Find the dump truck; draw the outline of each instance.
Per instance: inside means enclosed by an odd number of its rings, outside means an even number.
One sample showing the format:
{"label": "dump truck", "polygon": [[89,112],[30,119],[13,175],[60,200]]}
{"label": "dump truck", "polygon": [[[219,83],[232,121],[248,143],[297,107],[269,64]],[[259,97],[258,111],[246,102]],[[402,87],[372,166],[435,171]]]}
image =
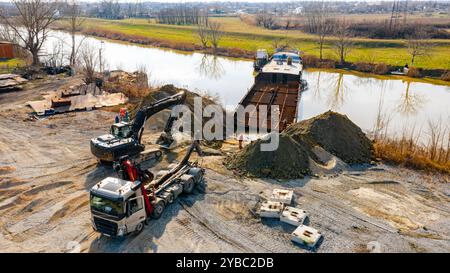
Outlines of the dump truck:
{"label": "dump truck", "polygon": [[90,200],[91,220],[94,230],[104,235],[112,237],[122,237],[131,233],[137,234],[142,231],[144,227],[152,218],[156,219],[160,218],[165,208],[170,204],[181,194],[191,194],[196,185],[203,183],[204,175],[205,170],[196,163],[189,162],[189,158],[195,149],[201,156],[201,150],[199,144],[197,140],[192,143],[183,159],[177,164],[167,170],[162,170],[154,177],[152,173],[148,170],[143,170],[128,157],[121,158],[114,166],[118,177],[108,177],[99,182],[90,189]]}
{"label": "dump truck", "polygon": [[[111,126],[109,134],[102,135],[98,137],[91,139],[90,144],[91,153],[95,156],[102,162],[113,162],[124,156],[134,157],[147,155],[149,157],[143,159],[145,160],[152,158],[159,158],[162,154],[159,149],[151,149],[145,152],[145,146],[141,142],[145,124],[148,118],[161,111],[184,103],[186,96],[185,92],[181,92],[155,102],[138,110],[134,119],[132,122],[122,121],[115,123]],[[171,134],[172,126],[177,117],[170,116],[165,125],[164,131],[157,142],[161,148],[173,148],[174,140]]]}

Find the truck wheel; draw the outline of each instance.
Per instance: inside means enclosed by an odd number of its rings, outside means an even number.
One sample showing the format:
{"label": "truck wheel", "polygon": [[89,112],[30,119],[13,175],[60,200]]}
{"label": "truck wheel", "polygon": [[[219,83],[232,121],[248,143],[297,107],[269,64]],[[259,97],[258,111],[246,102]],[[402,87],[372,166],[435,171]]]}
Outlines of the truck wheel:
{"label": "truck wheel", "polygon": [[163,200],[158,200],[154,205],[154,209],[152,215],[153,218],[155,219],[159,219],[161,217],[163,210],[164,212],[165,205]]}
{"label": "truck wheel", "polygon": [[136,227],[134,233],[136,235],[140,233],[140,231],[141,233],[144,227],[144,222],[140,222]]}
{"label": "truck wheel", "polygon": [[187,180],[184,183],[183,188],[183,192],[188,194],[192,192],[194,188],[195,185],[193,179],[191,178]]}
{"label": "truck wheel", "polygon": [[167,203],[172,204],[174,201],[174,194],[172,193],[170,193],[167,197],[166,199]]}

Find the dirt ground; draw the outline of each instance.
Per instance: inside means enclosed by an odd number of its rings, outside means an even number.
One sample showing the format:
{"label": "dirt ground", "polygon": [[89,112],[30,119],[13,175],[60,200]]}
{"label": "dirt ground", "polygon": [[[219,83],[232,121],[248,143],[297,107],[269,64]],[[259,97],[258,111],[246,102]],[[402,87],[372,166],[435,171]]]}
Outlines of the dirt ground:
{"label": "dirt ground", "polygon": [[[113,174],[110,166],[98,165],[96,159],[90,154],[89,139],[105,133],[113,121],[114,113],[102,110],[57,115],[34,121],[27,119],[31,109],[25,105],[26,101],[39,98],[41,93],[60,86],[73,84],[74,78],[30,83],[24,91],[0,94],[0,189],[0,252],[234,252],[366,252],[369,245],[382,252],[450,252],[450,190],[448,177],[426,175],[414,171],[383,165],[371,166],[345,167],[340,174],[331,173],[295,180],[278,181],[269,179],[253,179],[238,177],[223,167],[223,154],[236,151],[236,143],[231,141],[224,144],[221,151],[214,151],[204,158],[193,157],[206,169],[206,188],[196,189],[192,195],[181,197],[168,207],[160,219],[151,221],[141,234],[119,240],[100,236],[91,229],[89,206],[89,188],[103,178]],[[310,216],[307,224],[322,231],[324,238],[316,249],[305,249],[290,242],[290,235],[294,228],[275,220],[261,220],[256,214],[258,203],[268,197],[274,188],[288,188],[294,190],[297,206],[307,210]],[[184,147],[164,155],[163,160],[154,169],[163,168],[183,155]],[[148,130],[144,138],[144,143],[154,141],[158,134]]]}

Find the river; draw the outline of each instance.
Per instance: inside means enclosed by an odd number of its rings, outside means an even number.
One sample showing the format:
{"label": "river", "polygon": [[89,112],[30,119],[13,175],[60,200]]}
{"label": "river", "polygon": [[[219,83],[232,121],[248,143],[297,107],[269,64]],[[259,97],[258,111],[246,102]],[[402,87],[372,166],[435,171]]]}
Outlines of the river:
{"label": "river", "polygon": [[[388,123],[387,132],[392,136],[398,136],[413,129],[417,132],[421,131],[420,140],[427,141],[428,121],[441,122],[443,126],[448,126],[450,118],[450,87],[418,82],[410,82],[397,79],[381,79],[370,77],[363,77],[345,73],[305,70],[303,76],[308,83],[308,91],[302,92],[298,112],[298,120],[307,119],[328,110],[332,110],[346,115],[366,132],[370,132],[376,127],[377,119],[381,114]],[[105,67],[110,70],[121,69],[128,71],[134,71],[143,66],[150,75],[149,80],[152,85],[172,84],[196,92],[218,96],[223,104],[228,109],[233,109],[251,86],[254,80],[252,62],[213,56],[200,53],[182,53],[170,50],[111,42],[90,37],[85,39],[83,43],[97,49],[102,48],[102,55],[106,62]],[[44,52],[50,53],[58,41],[63,41],[64,48],[68,50],[69,35],[62,32],[54,32],[52,36],[44,46]],[[77,36],[77,40],[82,40],[81,36]]]}

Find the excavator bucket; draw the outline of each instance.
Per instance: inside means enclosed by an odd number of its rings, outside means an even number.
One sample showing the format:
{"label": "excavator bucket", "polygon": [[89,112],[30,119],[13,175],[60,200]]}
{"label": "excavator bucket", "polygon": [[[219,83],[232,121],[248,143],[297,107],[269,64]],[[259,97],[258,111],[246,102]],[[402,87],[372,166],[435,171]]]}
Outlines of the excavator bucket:
{"label": "excavator bucket", "polygon": [[159,137],[156,142],[161,148],[170,150],[171,149],[175,148],[177,146],[177,142],[176,141],[171,135],[164,132],[159,136]]}

